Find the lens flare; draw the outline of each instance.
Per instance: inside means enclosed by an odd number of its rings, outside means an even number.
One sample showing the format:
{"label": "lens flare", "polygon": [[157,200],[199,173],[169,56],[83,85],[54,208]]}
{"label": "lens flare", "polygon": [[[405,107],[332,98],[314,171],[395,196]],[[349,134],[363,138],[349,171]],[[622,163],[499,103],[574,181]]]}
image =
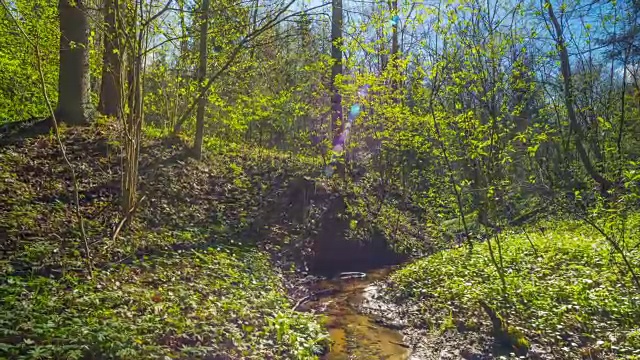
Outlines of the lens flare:
{"label": "lens flare", "polygon": [[[348,137],[353,122],[361,112],[362,108],[361,103],[357,102],[352,105],[347,119],[340,133],[334,138],[331,159],[324,172],[326,177],[331,177],[334,172],[334,168],[338,161],[338,156],[342,154],[344,150],[346,141]],[[367,84],[358,89],[357,95],[361,100],[368,95],[368,91],[370,86]]]}

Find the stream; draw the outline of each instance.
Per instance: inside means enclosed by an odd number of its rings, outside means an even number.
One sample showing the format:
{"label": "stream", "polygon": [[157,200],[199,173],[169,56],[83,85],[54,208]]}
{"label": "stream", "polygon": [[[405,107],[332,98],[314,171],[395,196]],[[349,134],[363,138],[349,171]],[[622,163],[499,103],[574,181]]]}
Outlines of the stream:
{"label": "stream", "polygon": [[320,281],[313,286],[314,292],[321,292],[325,294],[303,306],[309,310],[313,309],[327,316],[327,327],[333,344],[329,352],[322,357],[323,360],[374,360],[407,360],[411,354],[408,346],[404,344],[402,334],[375,321],[374,315],[368,315],[362,310],[362,306],[368,294],[373,294],[378,290],[373,283],[384,278],[391,272],[392,268],[384,268],[368,272],[365,277],[359,277],[344,279],[337,278]]}

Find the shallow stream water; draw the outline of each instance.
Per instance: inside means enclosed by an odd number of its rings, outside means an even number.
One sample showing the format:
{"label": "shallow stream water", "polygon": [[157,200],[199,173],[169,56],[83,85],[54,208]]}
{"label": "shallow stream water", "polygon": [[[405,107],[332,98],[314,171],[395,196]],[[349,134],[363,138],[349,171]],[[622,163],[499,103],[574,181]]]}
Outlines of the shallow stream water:
{"label": "shallow stream water", "polygon": [[328,318],[327,325],[333,344],[329,352],[322,357],[323,360],[406,360],[410,355],[410,349],[403,341],[402,334],[375,321],[374,317],[365,313],[362,308],[366,293],[374,293],[376,289],[373,283],[386,277],[390,272],[391,268],[385,268],[368,272],[365,278],[336,279],[324,280],[314,285],[314,291],[326,291],[327,295],[309,303],[304,306],[325,314]]}

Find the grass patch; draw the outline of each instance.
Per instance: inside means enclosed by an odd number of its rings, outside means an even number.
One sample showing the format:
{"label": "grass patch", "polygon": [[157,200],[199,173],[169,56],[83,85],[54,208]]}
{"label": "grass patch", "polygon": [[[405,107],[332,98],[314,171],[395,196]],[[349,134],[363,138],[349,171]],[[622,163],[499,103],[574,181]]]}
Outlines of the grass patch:
{"label": "grass patch", "polygon": [[[475,323],[477,318],[486,323],[489,319],[478,303],[483,299],[514,329],[522,332],[528,340],[550,349],[556,358],[573,358],[598,354],[611,354],[616,358],[640,358],[640,343],[637,336],[640,319],[640,297],[622,263],[621,259],[611,251],[610,246],[592,230],[572,223],[548,225],[553,231],[529,233],[529,239],[522,233],[509,233],[502,237],[502,248],[507,289],[507,297],[502,296],[502,286],[498,273],[491,260],[487,244],[478,244],[470,257],[465,247],[441,252],[408,265],[391,276],[388,294],[396,302],[415,306],[411,319],[415,326],[429,326],[436,330],[452,322],[451,315],[460,323]],[[640,263],[640,252],[637,248],[629,254],[635,264]]]}
{"label": "grass patch", "polygon": [[276,358],[314,358],[326,342],[325,332],[315,316],[290,311],[292,304],[287,300],[281,279],[263,253],[230,247],[201,251],[186,251],[97,272],[91,281],[68,275],[59,280],[42,277],[7,277],[0,283],[0,296],[3,300],[0,313],[0,358],[67,358],[181,358],[206,357],[259,359]]}

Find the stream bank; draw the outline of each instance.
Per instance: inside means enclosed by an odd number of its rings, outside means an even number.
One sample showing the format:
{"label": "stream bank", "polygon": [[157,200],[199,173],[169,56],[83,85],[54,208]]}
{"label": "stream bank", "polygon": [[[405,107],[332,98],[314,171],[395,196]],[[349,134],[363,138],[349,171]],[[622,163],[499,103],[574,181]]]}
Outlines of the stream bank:
{"label": "stream bank", "polygon": [[319,313],[326,316],[326,325],[332,344],[321,359],[326,360],[372,359],[405,360],[409,358],[412,349],[404,342],[404,336],[396,329],[386,326],[365,308],[369,302],[368,295],[376,292],[377,283],[386,278],[396,265],[408,260],[408,255],[395,251],[386,237],[378,230],[372,231],[365,241],[351,238],[347,235],[353,226],[353,215],[348,212],[346,196],[334,190],[330,190],[323,184],[306,178],[293,181],[290,186],[288,198],[290,202],[288,214],[297,224],[312,223],[305,219],[305,214],[315,214],[314,208],[323,208],[314,224],[318,224],[310,246],[310,250],[305,259],[305,266],[311,275],[303,281],[306,294],[310,295],[302,297],[294,307],[298,311]]}
{"label": "stream bank", "polygon": [[318,280],[307,287],[312,294],[296,307],[298,311],[313,312],[325,315],[327,319],[325,326],[328,331],[333,344],[320,359],[327,360],[492,360],[491,349],[483,349],[481,345],[491,341],[475,333],[452,331],[437,332],[409,324],[407,314],[408,309],[391,302],[382,294],[388,276],[399,267],[389,266],[368,271],[360,276],[340,276],[346,274],[359,274],[357,273],[343,273],[329,278]]}

